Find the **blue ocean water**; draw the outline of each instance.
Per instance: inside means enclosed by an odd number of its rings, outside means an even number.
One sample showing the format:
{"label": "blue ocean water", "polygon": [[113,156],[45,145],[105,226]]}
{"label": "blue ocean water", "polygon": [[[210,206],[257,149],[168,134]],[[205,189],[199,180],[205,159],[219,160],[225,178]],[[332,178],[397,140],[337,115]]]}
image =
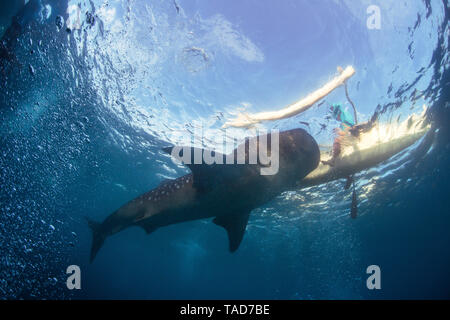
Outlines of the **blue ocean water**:
{"label": "blue ocean water", "polygon": [[[107,298],[124,299],[360,299],[450,298],[450,269],[449,130],[449,1],[401,1],[307,0],[274,1],[102,0],[82,1],[30,0],[24,8],[20,2],[2,3],[0,61],[0,298],[49,299]],[[239,110],[254,112],[280,109],[321,86],[334,75],[337,66],[353,65],[357,73],[348,82],[349,92],[358,109],[360,122],[376,117],[381,122],[393,123],[427,107],[432,127],[426,144],[422,140],[380,165],[357,174],[356,189],[360,198],[358,219],[350,219],[351,192],[345,190],[343,179],[307,189],[287,192],[252,212],[243,242],[236,253],[229,253],[226,232],[208,220],[188,222],[159,229],[150,235],[134,227],[109,238],[91,265],[89,258],[92,236],[84,217],[100,221],[129,200],[157,186],[163,179],[179,177],[189,171],[173,163],[160,149],[166,145],[189,141],[192,131],[202,129],[205,147],[220,149],[221,126]],[[334,123],[328,118],[326,106],[319,106],[293,118],[261,124],[266,129],[306,128],[320,144],[332,144]],[[82,290],[71,291],[66,288],[66,267],[77,264],[82,270]],[[366,286],[368,265],[380,265],[383,289],[371,291]],[[325,99],[330,102],[341,102],[348,108],[344,91],[340,87]],[[373,6],[379,9],[380,28],[369,28],[367,22],[373,15]],[[254,132],[237,128],[230,133],[241,141]]]}

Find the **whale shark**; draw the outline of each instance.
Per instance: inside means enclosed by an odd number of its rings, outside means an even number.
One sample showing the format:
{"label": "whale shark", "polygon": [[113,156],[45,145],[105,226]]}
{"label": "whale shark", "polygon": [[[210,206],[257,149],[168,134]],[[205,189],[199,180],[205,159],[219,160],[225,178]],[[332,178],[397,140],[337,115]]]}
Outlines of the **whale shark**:
{"label": "whale shark", "polygon": [[[215,224],[224,228],[228,233],[230,253],[236,251],[241,243],[252,210],[268,202],[283,192],[294,189],[298,181],[317,168],[320,158],[320,149],[314,138],[302,128],[277,133],[276,151],[271,142],[275,138],[273,133],[249,138],[229,155],[224,155],[211,151],[188,147],[182,151],[188,150],[191,155],[199,152],[213,154],[215,159],[221,159],[220,163],[207,164],[204,160],[199,163],[192,161],[187,165],[192,173],[172,180],[165,180],[156,188],[135,198],[111,214],[101,223],[87,219],[93,233],[93,240],[90,258],[91,263],[107,237],[111,236],[129,227],[137,226],[143,228],[148,235],[160,227],[194,220],[212,218]],[[259,155],[257,161],[251,161],[251,146],[261,149],[263,141],[267,143],[267,152],[272,155],[277,151],[278,169],[276,173],[268,175],[260,174],[267,164]],[[243,153],[243,164],[238,164],[239,155]],[[173,155],[173,147],[163,149]],[[234,159],[233,164],[226,164],[230,158]]]}

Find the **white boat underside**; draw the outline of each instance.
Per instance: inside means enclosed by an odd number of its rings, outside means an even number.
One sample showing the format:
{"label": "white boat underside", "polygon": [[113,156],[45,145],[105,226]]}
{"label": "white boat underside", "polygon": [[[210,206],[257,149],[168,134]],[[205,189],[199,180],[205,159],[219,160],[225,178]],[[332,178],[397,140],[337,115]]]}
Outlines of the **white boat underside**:
{"label": "white boat underside", "polygon": [[[305,187],[322,184],[331,181],[347,177],[358,172],[375,166],[388,159],[412,145],[420,139],[427,133],[431,126],[426,120],[426,106],[421,114],[412,114],[407,119],[400,123],[396,122],[391,124],[380,123],[375,125],[370,131],[360,134],[359,138],[350,137],[346,138],[342,146],[341,155],[336,159],[333,167],[320,163],[318,167],[300,182],[300,187]],[[328,160],[331,156],[331,152],[321,152],[321,160]]]}

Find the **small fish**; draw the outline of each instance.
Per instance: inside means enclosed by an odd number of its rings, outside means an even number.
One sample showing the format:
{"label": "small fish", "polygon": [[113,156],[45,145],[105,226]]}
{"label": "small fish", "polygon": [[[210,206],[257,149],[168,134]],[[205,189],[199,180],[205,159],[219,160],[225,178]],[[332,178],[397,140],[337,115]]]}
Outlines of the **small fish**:
{"label": "small fish", "polygon": [[310,124],[308,122],[300,121],[299,122],[299,123],[304,125],[308,127],[310,130]]}
{"label": "small fish", "polygon": [[319,126],[320,124],[320,129],[318,133],[318,135],[324,131],[327,127],[327,125],[325,124],[321,124],[320,122]]}
{"label": "small fish", "polygon": [[318,104],[317,107],[318,108],[322,106],[322,105],[326,103],[326,100],[324,100]]}
{"label": "small fish", "polygon": [[175,7],[178,14],[180,13],[180,8],[177,2],[175,1],[173,2]]}

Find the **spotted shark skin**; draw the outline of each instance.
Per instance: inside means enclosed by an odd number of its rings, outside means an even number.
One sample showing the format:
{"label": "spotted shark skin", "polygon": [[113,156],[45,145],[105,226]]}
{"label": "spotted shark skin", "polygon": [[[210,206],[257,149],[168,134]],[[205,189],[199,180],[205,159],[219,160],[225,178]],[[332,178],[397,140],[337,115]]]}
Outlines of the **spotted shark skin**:
{"label": "spotted shark skin", "polygon": [[[226,230],[228,234],[230,252],[237,250],[243,238],[249,217],[250,212],[254,209],[263,205],[281,193],[294,188],[299,181],[318,166],[320,158],[319,148],[315,140],[303,129],[296,129],[279,133],[279,171],[273,175],[261,175],[261,164],[215,164],[211,165],[203,164],[187,165],[193,172],[173,180],[166,180],[154,189],[141,195],[127,203],[109,216],[101,223],[87,220],[93,232],[93,241],[90,260],[92,262],[106,238],[132,226],[142,227],[148,234],[159,228],[173,224],[200,219],[214,218],[213,222]],[[251,140],[255,139],[259,146],[259,137],[246,140],[246,159],[248,159],[248,146]],[[265,139],[272,139],[270,133]]]}

